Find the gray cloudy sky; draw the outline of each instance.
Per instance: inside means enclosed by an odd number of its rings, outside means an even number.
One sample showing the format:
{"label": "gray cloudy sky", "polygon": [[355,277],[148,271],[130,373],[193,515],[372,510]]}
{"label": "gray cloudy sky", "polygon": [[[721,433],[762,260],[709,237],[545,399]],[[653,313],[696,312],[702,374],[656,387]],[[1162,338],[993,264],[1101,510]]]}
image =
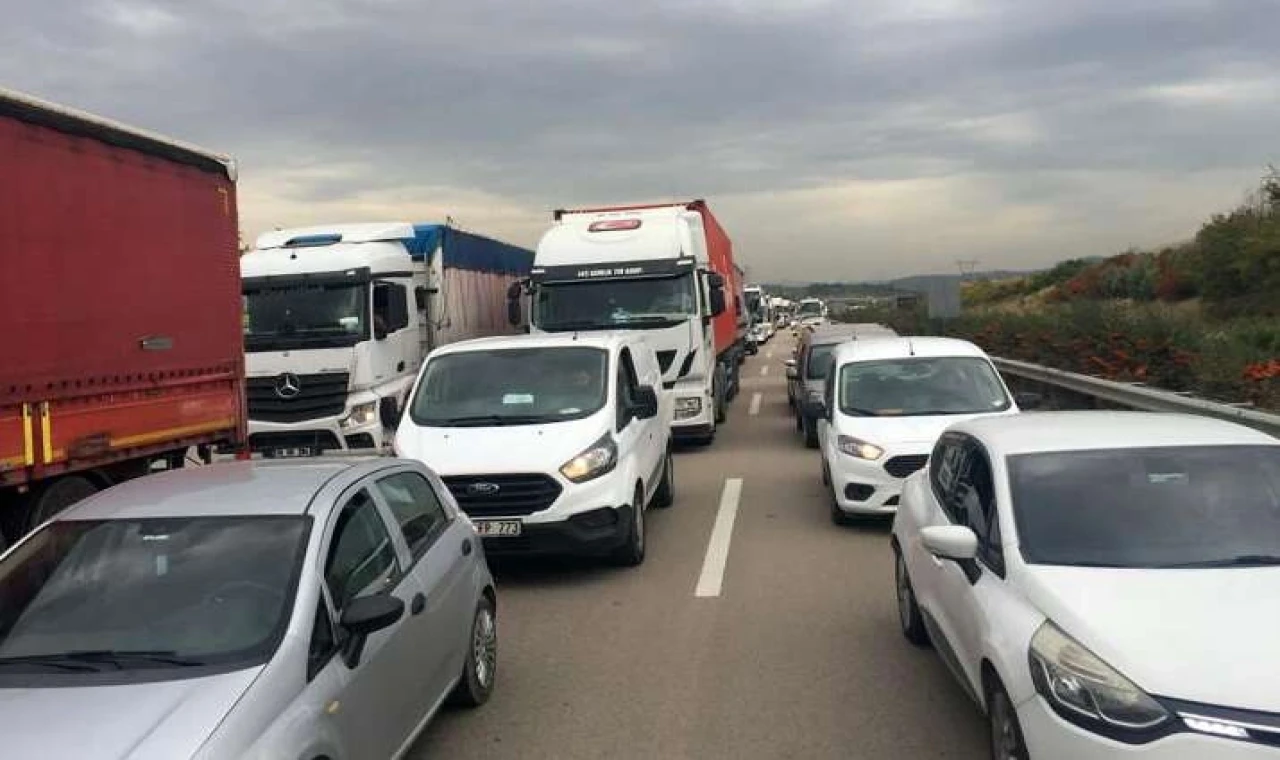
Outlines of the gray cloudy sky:
{"label": "gray cloudy sky", "polygon": [[450,214],[467,228],[533,246],[556,206],[707,197],[734,239],[739,257],[758,279],[870,279],[955,270],[955,259],[979,259],[983,268],[1032,266],[1187,237],[1205,216],[1238,201],[1270,161],[1280,162],[1280,2],[1276,0],[796,0],[535,0],[0,0],[0,84],[189,140],[239,158],[242,225],[250,237],[271,226],[396,218],[430,221]]}

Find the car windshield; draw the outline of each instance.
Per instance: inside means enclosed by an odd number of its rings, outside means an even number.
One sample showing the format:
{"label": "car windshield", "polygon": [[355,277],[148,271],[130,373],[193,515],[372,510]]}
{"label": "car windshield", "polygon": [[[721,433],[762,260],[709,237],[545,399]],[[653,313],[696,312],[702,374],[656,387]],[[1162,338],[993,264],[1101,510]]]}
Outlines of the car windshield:
{"label": "car windshield", "polygon": [[991,413],[1010,409],[1011,401],[995,370],[987,360],[977,357],[915,357],[909,358],[855,362],[843,365],[840,370],[839,405],[843,414],[855,416],[922,416]]}
{"label": "car windshield", "polygon": [[114,671],[175,666],[245,664],[264,661],[272,654],[287,624],[310,521],[307,517],[205,517],[56,521],[39,530],[0,563],[0,674],[54,670]]}
{"label": "car windshield", "polygon": [[1280,565],[1280,446],[1196,446],[1026,454],[1009,457],[1010,487],[1020,546],[1026,561],[1035,564],[1148,568]]}
{"label": "car windshield", "polygon": [[349,346],[367,338],[368,289],[366,285],[349,283],[312,283],[298,282],[293,284],[247,285],[243,294],[243,331],[246,349],[250,351],[278,350],[291,348],[336,347]]}
{"label": "car windshield", "polygon": [[547,283],[538,287],[534,307],[534,319],[539,328],[548,331],[564,331],[588,329],[632,328],[662,328],[682,323],[698,311],[691,273],[672,277],[563,283]]}
{"label": "car windshield", "polygon": [[430,360],[410,408],[411,419],[422,426],[476,426],[547,423],[586,417],[600,410],[606,402],[608,353],[602,349],[589,347],[554,347],[470,351],[448,354]]}
{"label": "car windshield", "polygon": [[811,301],[807,301],[800,304],[797,311],[797,317],[802,318],[816,316],[821,316],[822,310],[822,306],[821,302]]}

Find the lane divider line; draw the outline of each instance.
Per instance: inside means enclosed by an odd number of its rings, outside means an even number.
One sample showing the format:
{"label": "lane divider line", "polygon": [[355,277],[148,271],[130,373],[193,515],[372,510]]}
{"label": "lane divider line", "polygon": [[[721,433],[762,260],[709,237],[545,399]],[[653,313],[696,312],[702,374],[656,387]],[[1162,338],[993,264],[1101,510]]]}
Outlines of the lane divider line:
{"label": "lane divider line", "polygon": [[725,481],[716,518],[708,544],[703,566],[695,591],[695,596],[703,598],[720,596],[732,533],[740,501],[743,483],[742,478],[730,478]]}
{"label": "lane divider line", "polygon": [[766,365],[762,366],[761,371],[761,376],[766,376],[769,372],[770,366],[766,364]]}
{"label": "lane divider line", "polygon": [[755,392],[752,396],[748,412],[749,416],[757,416],[760,411],[762,399],[762,392]]}

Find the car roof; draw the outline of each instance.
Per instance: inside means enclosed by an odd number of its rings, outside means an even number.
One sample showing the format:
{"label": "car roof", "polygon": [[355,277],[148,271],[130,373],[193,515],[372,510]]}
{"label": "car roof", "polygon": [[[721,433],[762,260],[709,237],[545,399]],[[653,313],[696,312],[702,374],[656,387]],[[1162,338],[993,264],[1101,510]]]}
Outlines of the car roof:
{"label": "car roof", "polygon": [[402,462],[393,458],[371,457],[362,459],[326,458],[280,461],[260,460],[227,462],[163,472],[129,480],[85,499],[60,514],[59,520],[150,518],[193,516],[214,517],[283,515],[301,515],[307,512],[315,495],[334,480],[345,479],[354,482],[368,473]]}
{"label": "car roof", "polygon": [[957,423],[949,429],[975,436],[995,455],[1003,456],[1041,452],[1058,452],[1176,446],[1280,445],[1280,440],[1260,431],[1233,422],[1189,414],[1130,411],[1089,410],[1032,412],[979,418]]}
{"label": "car roof", "polygon": [[960,339],[930,336],[901,336],[882,334],[863,335],[836,350],[835,362],[839,363],[917,357],[988,357],[976,344]]}
{"label": "car roof", "polygon": [[577,346],[611,349],[645,340],[634,332],[610,330],[573,332],[526,334],[478,338],[455,342],[435,349],[431,354],[435,356],[479,350],[523,349],[542,348],[557,348]]}

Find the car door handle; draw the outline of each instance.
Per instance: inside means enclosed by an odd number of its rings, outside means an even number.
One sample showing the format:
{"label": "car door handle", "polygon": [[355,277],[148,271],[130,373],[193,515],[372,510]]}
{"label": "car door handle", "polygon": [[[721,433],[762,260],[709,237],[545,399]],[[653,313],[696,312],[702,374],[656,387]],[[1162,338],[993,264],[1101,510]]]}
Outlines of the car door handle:
{"label": "car door handle", "polygon": [[461,549],[461,553],[465,556],[469,556],[472,552],[472,543],[470,539],[466,539],[462,542]]}
{"label": "car door handle", "polygon": [[425,607],[426,599],[422,593],[417,593],[413,598],[411,602],[411,614],[416,616],[422,612]]}

